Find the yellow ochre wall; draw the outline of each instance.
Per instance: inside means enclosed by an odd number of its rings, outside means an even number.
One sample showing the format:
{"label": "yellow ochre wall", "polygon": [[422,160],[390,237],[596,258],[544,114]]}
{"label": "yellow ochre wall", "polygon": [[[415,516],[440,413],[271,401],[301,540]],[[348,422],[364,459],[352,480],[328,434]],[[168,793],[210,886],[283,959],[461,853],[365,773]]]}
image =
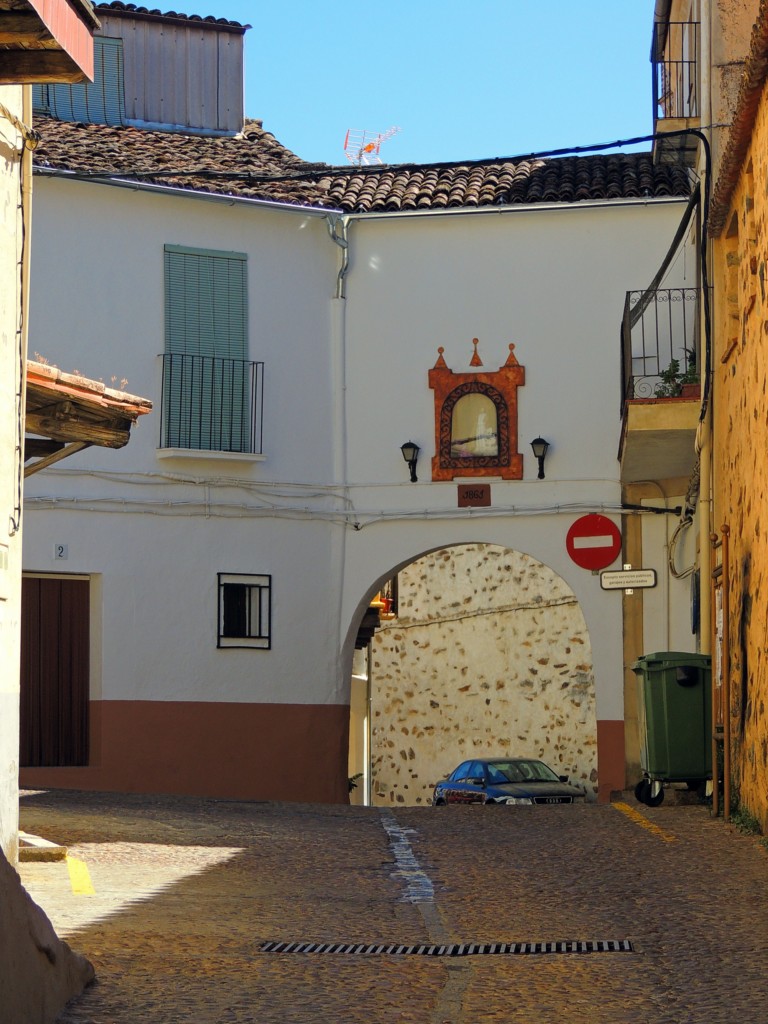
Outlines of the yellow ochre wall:
{"label": "yellow ochre wall", "polygon": [[723,231],[714,243],[715,326],[713,360],[714,385],[713,528],[719,533],[724,524],[730,528],[730,721],[733,755],[732,784],[737,800],[759,818],[764,831],[768,831],[768,734],[766,711],[768,700],[768,645],[765,638],[768,619],[768,367],[768,102],[764,91],[756,117],[751,147],[746,157]]}

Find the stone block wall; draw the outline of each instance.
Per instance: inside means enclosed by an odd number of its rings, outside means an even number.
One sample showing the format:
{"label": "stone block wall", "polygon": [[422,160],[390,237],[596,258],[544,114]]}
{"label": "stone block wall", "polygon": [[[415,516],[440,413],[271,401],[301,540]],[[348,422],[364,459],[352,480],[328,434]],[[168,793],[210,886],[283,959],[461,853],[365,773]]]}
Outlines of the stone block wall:
{"label": "stone block wall", "polygon": [[468,545],[439,550],[415,562],[400,573],[398,615],[375,634],[371,662],[372,802],[376,805],[428,805],[434,784],[467,758],[498,755],[539,757],[585,789],[590,799],[597,793],[596,719],[591,647],[583,616],[574,596],[563,580],[545,566],[522,553],[490,545]]}
{"label": "stone block wall", "polygon": [[731,701],[729,706],[733,756],[732,782],[736,798],[760,819],[764,831],[768,832],[768,648],[765,637],[768,614],[768,336],[768,100],[765,93],[758,109],[750,153],[745,160],[724,231],[715,244],[714,443],[714,529],[719,532],[724,524],[729,527],[730,570],[730,612],[729,621]]}

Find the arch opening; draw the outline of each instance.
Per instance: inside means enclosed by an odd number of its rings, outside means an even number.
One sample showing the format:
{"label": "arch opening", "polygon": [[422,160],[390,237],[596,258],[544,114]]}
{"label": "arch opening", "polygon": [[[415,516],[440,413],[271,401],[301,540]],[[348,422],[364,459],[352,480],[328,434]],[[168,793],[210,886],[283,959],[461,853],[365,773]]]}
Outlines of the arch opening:
{"label": "arch opening", "polygon": [[433,786],[461,762],[474,757],[513,756],[538,757],[585,789],[588,800],[597,797],[597,729],[592,649],[584,615],[570,586],[548,566],[520,551],[491,544],[476,543],[444,547],[417,558],[399,570],[397,613],[382,620],[368,644],[356,652],[351,688],[350,753],[351,802],[385,806],[429,805]]}

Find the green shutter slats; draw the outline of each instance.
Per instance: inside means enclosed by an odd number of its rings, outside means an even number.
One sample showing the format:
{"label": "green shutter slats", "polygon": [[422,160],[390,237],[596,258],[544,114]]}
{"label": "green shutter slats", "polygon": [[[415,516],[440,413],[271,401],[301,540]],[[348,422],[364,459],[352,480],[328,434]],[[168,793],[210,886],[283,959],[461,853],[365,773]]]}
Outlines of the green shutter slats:
{"label": "green shutter slats", "polygon": [[166,350],[164,380],[164,405],[166,412],[166,442],[167,446],[236,451],[251,451],[253,442],[251,420],[254,398],[254,364],[248,363],[247,312],[247,264],[245,254],[185,248],[167,245],[165,249],[165,318]]}
{"label": "green shutter slats", "polygon": [[95,36],[93,40],[94,50],[94,82],[90,83],[42,85],[33,89],[33,111],[52,116],[59,120],[91,124],[120,125],[125,124],[123,39]]}

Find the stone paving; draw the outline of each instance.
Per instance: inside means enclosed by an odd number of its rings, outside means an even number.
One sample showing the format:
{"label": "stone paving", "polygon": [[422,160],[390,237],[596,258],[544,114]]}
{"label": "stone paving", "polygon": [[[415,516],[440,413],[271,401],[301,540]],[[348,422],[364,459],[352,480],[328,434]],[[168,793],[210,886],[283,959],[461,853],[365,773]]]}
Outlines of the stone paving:
{"label": "stone paving", "polygon": [[[633,799],[607,806],[527,808],[361,808],[49,792],[22,794],[21,828],[69,847],[68,861],[21,864],[22,881],[69,944],[93,961],[98,981],[60,1015],[59,1024],[306,1024],[310,1022],[465,1024],[484,1022],[599,1024],[700,1024],[768,1022],[768,854],[762,842],[712,818],[706,806],[640,807]],[[451,944],[630,939],[633,952],[444,956],[332,953],[268,953],[259,947],[270,940],[350,943]]]}

